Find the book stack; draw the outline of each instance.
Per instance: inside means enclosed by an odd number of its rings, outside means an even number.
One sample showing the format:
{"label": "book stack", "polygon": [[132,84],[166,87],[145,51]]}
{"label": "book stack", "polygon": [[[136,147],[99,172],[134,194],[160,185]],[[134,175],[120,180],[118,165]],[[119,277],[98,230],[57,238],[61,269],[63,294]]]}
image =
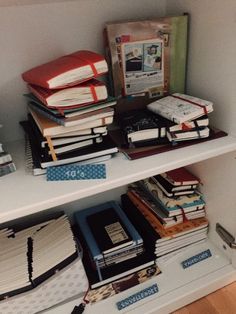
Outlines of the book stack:
{"label": "book stack", "polygon": [[[155,257],[154,250],[149,247],[146,240],[146,235],[139,231],[129,218],[125,211],[114,200],[106,203],[82,210],[75,213],[76,229],[83,248],[83,261],[86,273],[92,290],[89,293],[89,298],[91,298],[91,302],[95,302],[142,282],[139,276],[142,276],[144,281],[160,273],[155,263]],[[150,276],[146,275],[150,272]]]}
{"label": "book stack", "polygon": [[208,114],[213,111],[213,104],[212,102],[195,97],[185,94],[175,93],[171,95],[155,101],[147,105],[147,109],[158,115],[163,117],[173,122],[171,125],[167,125],[166,131],[166,135],[169,141],[173,143],[177,143],[183,141],[206,138],[210,136],[209,119]]}
{"label": "book stack", "polygon": [[[110,158],[117,150],[107,133],[107,126],[113,122],[114,111],[113,106],[117,103],[114,98],[108,97],[106,85],[96,78],[108,72],[107,64],[103,56],[91,51],[81,50],[54,60],[36,67],[22,74],[22,78],[27,82],[30,93],[25,95],[28,101],[28,109],[29,113],[28,120],[21,123],[27,135],[34,158],[34,168],[43,168],[75,162],[79,162],[103,156],[107,156],[101,160]],[[36,154],[42,158],[35,158]]]}
{"label": "book stack", "polygon": [[[1,277],[0,290],[0,313],[6,313],[11,312],[17,302],[22,312],[34,313],[49,307],[57,303],[75,295],[73,288],[65,293],[64,297],[52,297],[47,300],[46,293],[54,294],[47,288],[54,286],[57,290],[58,279],[61,275],[61,271],[70,276],[77,276],[81,277],[81,286],[75,294],[83,293],[86,290],[87,280],[77,251],[76,244],[68,219],[65,215],[60,214],[48,220],[16,232],[17,226],[11,229],[4,229],[0,231],[1,252],[2,252],[0,259],[1,267],[0,273]],[[29,308],[31,303],[32,300],[32,309]],[[66,279],[63,283],[67,286]],[[77,274],[73,270],[80,271]],[[24,306],[28,306],[27,312]],[[69,270],[73,268],[72,272]]]}
{"label": "book stack", "polygon": [[207,114],[213,111],[213,105],[211,102],[187,95],[175,93],[175,94],[163,98],[149,104],[143,109],[130,110],[122,113],[118,116],[118,121],[126,146],[130,148],[137,148],[146,146],[165,145],[170,143],[175,144],[180,142],[206,138],[210,136],[209,119]]}
{"label": "book stack", "polygon": [[[16,171],[16,167],[12,159],[12,158],[11,154],[5,151],[4,152],[3,146],[0,142],[0,177],[4,176],[8,174]],[[2,127],[0,124],[0,128]]]}
{"label": "book stack", "polygon": [[208,223],[205,212],[205,203],[201,195],[197,189],[200,180],[192,174],[185,168],[179,168],[135,183],[130,186],[127,193],[129,200],[141,215],[146,218],[150,228],[154,230],[154,236],[156,233],[155,248],[155,253],[157,257],[170,253],[186,246],[193,245],[207,238]]}

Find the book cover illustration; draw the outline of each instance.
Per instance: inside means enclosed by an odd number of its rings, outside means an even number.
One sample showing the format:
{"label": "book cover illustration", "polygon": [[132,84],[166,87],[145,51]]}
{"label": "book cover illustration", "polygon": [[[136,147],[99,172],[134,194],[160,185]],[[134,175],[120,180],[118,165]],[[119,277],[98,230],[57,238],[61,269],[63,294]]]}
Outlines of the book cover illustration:
{"label": "book cover illustration", "polygon": [[155,88],[156,91],[164,91],[164,43],[162,39],[152,39],[154,40],[149,40],[133,42],[122,43],[121,48],[122,68],[124,84],[124,95],[130,95],[150,91],[150,88]]}
{"label": "book cover illustration", "polygon": [[[112,83],[113,95],[120,96],[124,94],[124,89],[129,93],[139,92],[145,90],[149,90],[150,96],[154,97],[176,92],[184,92],[185,86],[186,59],[187,51],[187,37],[188,15],[169,17],[161,17],[149,20],[123,21],[106,23],[104,32],[107,60],[110,65],[110,76]],[[125,83],[123,74],[124,65],[127,76]],[[152,79],[152,75],[156,76],[155,83],[151,85]],[[128,82],[132,82],[132,86],[128,87]],[[146,87],[143,86],[143,76]],[[127,63],[122,62],[125,57]],[[135,76],[140,73],[141,78]],[[139,42],[140,44],[133,44],[133,42]],[[124,88],[126,82],[127,86]]]}
{"label": "book cover illustration", "polygon": [[161,273],[160,269],[157,265],[153,265],[148,267],[130,275],[103,286],[96,289],[93,289],[88,292],[87,298],[90,303],[94,303],[112,296],[128,289],[144,282],[156,276]]}

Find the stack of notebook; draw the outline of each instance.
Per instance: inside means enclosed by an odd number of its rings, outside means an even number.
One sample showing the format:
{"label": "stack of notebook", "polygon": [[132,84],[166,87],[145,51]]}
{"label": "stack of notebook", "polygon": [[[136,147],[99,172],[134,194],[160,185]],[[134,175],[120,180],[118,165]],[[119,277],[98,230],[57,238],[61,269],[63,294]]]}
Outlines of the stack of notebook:
{"label": "stack of notebook", "polygon": [[[32,155],[40,155],[42,159],[37,161],[41,168],[45,168],[49,166],[82,161],[99,157],[106,156],[101,160],[110,158],[117,149],[107,134],[107,126],[113,122],[114,111],[113,106],[117,103],[114,98],[108,97],[106,85],[102,81],[98,81],[97,77],[103,75],[108,71],[107,64],[103,56],[90,51],[78,51],[36,67],[22,74],[23,79],[27,82],[30,93],[26,95],[28,102],[29,119],[21,123],[29,137],[30,146],[33,151]],[[38,150],[36,153],[36,147],[32,148],[32,143],[37,143]]]}
{"label": "stack of notebook", "polygon": [[[1,277],[0,288],[0,313],[14,313],[16,308],[23,313],[35,313],[65,300],[65,299],[84,292],[87,288],[87,279],[77,249],[77,245],[74,238],[68,218],[64,215],[59,213],[50,215],[48,220],[44,221],[32,226],[28,226],[22,230],[18,230],[20,226],[14,226],[13,228],[0,230],[1,255],[0,258],[1,267],[0,272]],[[63,296],[58,293],[58,285],[64,284]],[[75,276],[80,280],[79,285],[73,283]],[[46,297],[50,294],[50,298]],[[61,281],[64,277],[64,282]]]}
{"label": "stack of notebook", "polygon": [[156,232],[155,247],[155,253],[157,257],[177,250],[183,247],[197,243],[207,238],[208,222],[205,216],[205,203],[197,188],[200,180],[184,168],[180,168],[135,183],[130,186],[128,190],[127,195],[131,203],[136,207],[138,212],[148,221],[150,228],[154,230],[154,235]]}
{"label": "stack of notebook", "polygon": [[[5,151],[4,152],[3,146],[0,142],[0,177],[3,176],[4,176],[17,170],[16,169],[14,162],[13,162],[11,154]],[[2,127],[0,124],[0,128]]]}
{"label": "stack of notebook", "polygon": [[111,201],[106,203],[79,211],[75,213],[76,229],[79,234],[79,238],[84,249],[83,260],[85,269],[91,288],[95,289],[113,282],[144,269],[151,266],[155,266],[155,258],[154,251],[149,249],[140,232],[128,217],[125,211],[115,201]]}
{"label": "stack of notebook", "polygon": [[147,109],[156,114],[172,122],[172,124],[167,126],[167,137],[169,141],[174,143],[183,141],[190,140],[205,138],[209,137],[210,134],[208,114],[213,111],[213,103],[209,101],[205,100],[185,94],[176,93],[171,95],[155,101],[147,105]]}

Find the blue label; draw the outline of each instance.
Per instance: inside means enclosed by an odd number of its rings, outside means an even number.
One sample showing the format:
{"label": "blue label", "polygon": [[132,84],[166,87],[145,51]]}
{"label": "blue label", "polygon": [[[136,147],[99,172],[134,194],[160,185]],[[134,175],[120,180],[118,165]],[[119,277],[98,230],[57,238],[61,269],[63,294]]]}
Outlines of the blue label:
{"label": "blue label", "polygon": [[143,299],[158,292],[159,291],[158,288],[157,284],[155,284],[134,294],[129,297],[122,300],[116,303],[118,310],[121,310]]}
{"label": "blue label", "polygon": [[48,167],[47,170],[47,181],[52,181],[71,180],[78,180],[99,179],[105,179],[106,177],[106,168],[105,164],[90,164],[86,165],[68,165],[58,166]]}
{"label": "blue label", "polygon": [[212,256],[210,249],[207,250],[202,252],[198,254],[193,256],[186,260],[182,262],[181,263],[183,268],[185,269],[194,265],[195,264],[200,262]]}

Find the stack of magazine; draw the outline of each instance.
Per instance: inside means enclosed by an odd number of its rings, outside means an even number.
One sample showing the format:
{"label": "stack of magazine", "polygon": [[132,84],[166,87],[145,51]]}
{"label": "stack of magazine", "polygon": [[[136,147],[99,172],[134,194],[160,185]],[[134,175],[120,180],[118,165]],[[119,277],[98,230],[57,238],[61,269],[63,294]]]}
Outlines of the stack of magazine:
{"label": "stack of magazine", "polygon": [[117,150],[116,146],[107,134],[107,126],[113,122],[114,110],[116,103],[115,98],[108,96],[106,84],[97,78],[107,73],[108,69],[107,64],[103,56],[91,51],[81,50],[59,58],[33,68],[22,74],[23,79],[28,83],[28,88],[30,93],[25,95],[28,102],[28,120],[20,122],[27,136],[31,152],[34,174],[38,174],[45,173],[47,167],[61,165],[76,162],[97,162],[111,158]]}
{"label": "stack of magazine", "polygon": [[155,253],[157,257],[176,251],[184,247],[198,243],[205,240],[207,236],[208,226],[208,221],[205,216],[205,202],[203,199],[202,194],[198,191],[199,179],[196,177],[185,168],[179,168],[135,183],[130,186],[127,193],[127,197],[129,200],[129,206],[134,206],[136,209],[136,214],[143,216],[147,221],[147,226],[149,223],[149,228],[153,235],[155,243]]}

